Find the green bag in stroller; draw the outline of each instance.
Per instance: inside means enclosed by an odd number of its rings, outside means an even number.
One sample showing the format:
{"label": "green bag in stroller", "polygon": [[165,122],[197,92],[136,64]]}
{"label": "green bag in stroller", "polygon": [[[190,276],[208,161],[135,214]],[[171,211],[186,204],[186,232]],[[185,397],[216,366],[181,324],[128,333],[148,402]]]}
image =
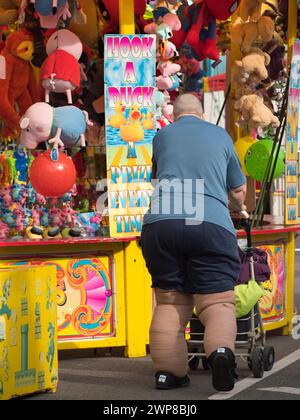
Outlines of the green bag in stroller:
{"label": "green bag in stroller", "polygon": [[235,287],[236,305],[236,312],[237,320],[249,314],[251,311],[262,297],[265,296],[266,292],[262,284],[258,284],[255,280],[251,280],[246,284],[242,284]]}

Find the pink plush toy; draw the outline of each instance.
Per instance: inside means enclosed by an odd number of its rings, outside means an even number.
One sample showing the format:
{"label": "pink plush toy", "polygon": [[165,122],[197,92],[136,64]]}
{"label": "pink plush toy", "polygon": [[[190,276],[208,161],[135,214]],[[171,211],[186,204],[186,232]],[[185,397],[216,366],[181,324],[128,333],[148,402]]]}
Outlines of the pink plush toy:
{"label": "pink plush toy", "polygon": [[24,231],[24,227],[25,213],[23,209],[20,204],[14,211],[15,220],[16,226],[16,231],[20,233]]}
{"label": "pink plush toy", "polygon": [[179,54],[176,47],[172,42],[168,41],[166,41],[159,46],[158,51],[157,57],[160,61],[165,62],[170,60],[174,58],[175,57],[179,57]]}
{"label": "pink plush toy", "polygon": [[31,211],[31,215],[33,226],[37,227],[41,225],[40,224],[41,211],[36,209],[32,209]]}
{"label": "pink plush toy", "polygon": [[59,208],[55,207],[53,207],[53,208],[49,210],[49,222],[51,227],[59,227],[61,226],[63,221],[62,214],[61,210]]}
{"label": "pink plush toy", "polygon": [[9,208],[13,203],[13,201],[11,195],[11,187],[9,186],[1,186],[0,189],[0,196],[3,200],[6,208]]}
{"label": "pink plush toy", "polygon": [[153,23],[146,25],[144,29],[145,33],[150,34],[157,34],[159,38],[163,41],[165,41],[172,38],[173,36],[173,31],[179,31],[181,28],[181,22],[179,18],[176,14],[170,13],[168,13],[162,18],[158,24],[157,23]]}
{"label": "pink plush toy", "polygon": [[3,222],[0,219],[0,239],[3,240],[7,239],[7,238],[9,234],[10,229],[9,229],[8,225],[7,225]]}
{"label": "pink plush toy", "polygon": [[63,29],[54,33],[49,39],[46,46],[48,57],[45,61],[41,69],[41,77],[42,85],[45,89],[45,100],[48,104],[50,101],[50,92],[66,93],[69,104],[72,104],[72,92],[80,87],[81,77],[81,67],[78,61],[79,61],[83,51],[83,46],[79,38],[69,30]]}
{"label": "pink plush toy", "polygon": [[89,118],[87,113],[74,106],[70,106],[54,108],[48,104],[40,102],[33,105],[29,108],[21,119],[20,126],[22,128],[20,141],[23,146],[29,149],[35,149],[40,143],[49,141],[49,144],[53,144],[57,148],[58,146],[65,147],[85,146],[85,134],[87,127],[93,125]]}
{"label": "pink plush toy", "polygon": [[47,202],[45,198],[46,197],[44,197],[40,194],[37,193],[36,196],[36,203],[40,206],[45,206]]}
{"label": "pink plush toy", "polygon": [[75,226],[77,212],[73,210],[70,204],[70,203],[66,204],[65,204],[62,212],[61,215],[63,222],[63,224],[64,226],[73,227]]}
{"label": "pink plush toy", "polygon": [[158,89],[161,90],[168,90],[172,88],[174,84],[174,80],[173,80],[172,76],[180,72],[181,70],[181,66],[172,62],[168,61],[169,62],[160,62],[158,66],[158,70],[161,72],[161,76],[156,77],[156,84]]}
{"label": "pink plush toy", "polygon": [[168,124],[172,124],[174,121],[174,108],[172,104],[166,104],[163,109],[163,115],[167,120],[170,123]]}

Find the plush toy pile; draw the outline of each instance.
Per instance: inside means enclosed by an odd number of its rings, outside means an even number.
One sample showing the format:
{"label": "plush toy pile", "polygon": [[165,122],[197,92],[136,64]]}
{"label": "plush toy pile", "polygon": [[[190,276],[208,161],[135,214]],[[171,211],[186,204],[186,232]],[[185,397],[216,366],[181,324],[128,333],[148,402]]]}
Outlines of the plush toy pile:
{"label": "plush toy pile", "polygon": [[[77,184],[69,192],[59,199],[47,199],[34,190],[29,180],[29,172],[34,159],[20,149],[13,151],[7,151],[0,154],[0,240],[25,238],[32,239],[52,239],[92,236],[104,234],[101,215],[95,211],[98,195],[96,190],[97,176],[94,177],[95,181],[88,180],[89,170],[88,165],[82,158],[80,152],[72,156],[78,176]],[[98,168],[98,174],[102,170]]]}
{"label": "plush toy pile", "polygon": [[231,24],[231,32],[232,44],[239,47],[241,58],[232,64],[232,80],[236,101],[235,108],[240,117],[238,123],[242,128],[246,128],[249,133],[252,129],[261,134],[271,126],[275,129],[279,126],[276,103],[277,98],[273,96],[275,84],[280,87],[280,82],[285,73],[285,60],[284,29],[279,24],[281,15],[279,10],[270,4],[266,9],[263,0],[242,0],[238,13],[238,18]]}

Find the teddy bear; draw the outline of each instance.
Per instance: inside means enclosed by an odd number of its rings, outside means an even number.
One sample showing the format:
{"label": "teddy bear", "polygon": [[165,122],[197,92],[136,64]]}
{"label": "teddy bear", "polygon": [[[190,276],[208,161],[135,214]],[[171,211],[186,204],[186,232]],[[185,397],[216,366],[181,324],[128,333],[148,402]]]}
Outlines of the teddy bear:
{"label": "teddy bear", "polygon": [[252,21],[258,21],[260,18],[262,14],[262,6],[264,2],[264,0],[242,0],[239,9],[239,15],[245,23],[249,20]]}
{"label": "teddy bear", "polygon": [[262,97],[253,93],[252,95],[246,95],[240,98],[235,104],[235,109],[240,115],[239,126],[247,126],[256,129],[265,128],[271,125],[274,128],[278,128],[280,124],[279,120],[264,103],[264,101]]}
{"label": "teddy bear", "polygon": [[246,83],[249,85],[255,86],[263,81],[268,78],[268,72],[267,67],[270,63],[270,57],[268,54],[257,48],[252,48],[249,53],[240,60],[235,61],[232,67],[232,80],[238,84]]}
{"label": "teddy bear", "polygon": [[17,21],[18,17],[18,11],[21,1],[22,0],[0,0],[0,26],[10,25],[11,24]]}
{"label": "teddy bear", "polygon": [[273,38],[275,31],[275,24],[273,20],[268,16],[261,16],[257,22],[251,21],[245,23],[240,17],[232,24],[231,29],[231,37],[233,44],[240,46],[241,52],[245,54],[249,52],[254,42],[260,40],[263,44],[270,42]]}

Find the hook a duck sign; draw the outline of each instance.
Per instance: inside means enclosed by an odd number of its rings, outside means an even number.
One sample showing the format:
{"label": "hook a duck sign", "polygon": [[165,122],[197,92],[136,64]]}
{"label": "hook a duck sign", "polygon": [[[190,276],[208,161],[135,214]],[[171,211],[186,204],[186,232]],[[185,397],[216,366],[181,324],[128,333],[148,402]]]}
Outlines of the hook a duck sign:
{"label": "hook a duck sign", "polygon": [[106,35],[105,40],[105,101],[108,183],[110,222],[110,233],[113,238],[136,237],[141,233],[143,217],[149,207],[152,190],[151,182],[152,162],[152,144],[156,131],[156,121],[155,117],[156,107],[154,98],[156,86],[156,37],[152,35]]}

